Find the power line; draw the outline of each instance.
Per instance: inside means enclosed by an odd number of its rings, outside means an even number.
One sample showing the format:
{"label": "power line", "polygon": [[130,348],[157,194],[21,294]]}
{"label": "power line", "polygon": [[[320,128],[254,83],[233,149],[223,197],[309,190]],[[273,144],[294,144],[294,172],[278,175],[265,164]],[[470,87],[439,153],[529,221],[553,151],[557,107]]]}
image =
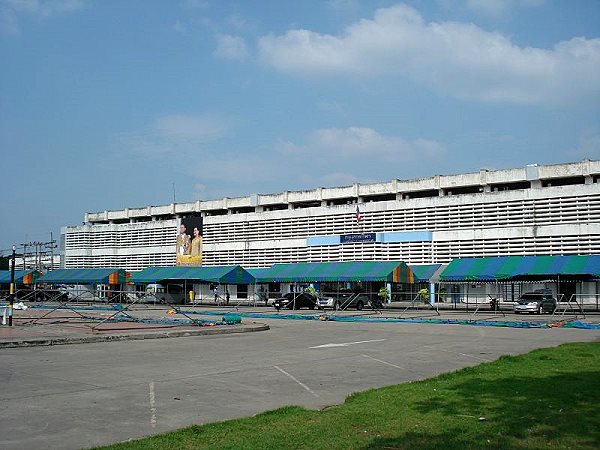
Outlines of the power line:
{"label": "power line", "polygon": [[[19,246],[23,248],[22,257],[22,269],[33,269],[41,271],[45,269],[54,270],[54,249],[58,248],[57,242],[53,237],[52,233],[50,233],[50,241],[33,241],[21,243]],[[50,256],[50,263],[47,262],[48,256]],[[46,260],[46,264],[44,264],[44,260]],[[28,248],[30,249],[28,253]]]}

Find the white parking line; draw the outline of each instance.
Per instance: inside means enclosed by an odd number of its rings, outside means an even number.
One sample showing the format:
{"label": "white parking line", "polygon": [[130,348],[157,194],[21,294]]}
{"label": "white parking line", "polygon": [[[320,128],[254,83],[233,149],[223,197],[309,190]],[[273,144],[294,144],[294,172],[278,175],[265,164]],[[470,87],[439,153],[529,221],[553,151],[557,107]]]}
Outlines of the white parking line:
{"label": "white parking line", "polygon": [[421,347],[423,348],[434,349],[434,350],[457,355],[463,356],[487,362],[491,362],[492,360],[464,353],[458,352],[456,352],[452,350],[445,349],[431,345],[425,345]]}
{"label": "white parking line", "polygon": [[405,368],[388,362],[386,361],[371,357],[371,356],[365,354],[361,354],[361,356],[381,363],[389,366],[403,370],[407,370]]}
{"label": "white parking line", "polygon": [[377,339],[375,340],[369,340],[352,342],[340,343],[330,343],[312,347],[308,347],[311,349],[325,348],[344,347],[351,345],[366,343],[377,342],[385,341],[387,339]]}
{"label": "white parking line", "polygon": [[489,362],[492,360],[484,358],[476,356],[463,353],[458,353],[459,355],[468,357],[483,361]]}
{"label": "white parking line", "polygon": [[155,399],[154,382],[150,382],[149,385],[149,396],[150,408],[151,416],[150,423],[152,428],[156,428],[156,414]]}
{"label": "white parking line", "polygon": [[319,399],[319,395],[316,393],[303,383],[297,379],[295,377],[284,370],[277,366],[272,366],[282,373],[290,378],[306,390]]}

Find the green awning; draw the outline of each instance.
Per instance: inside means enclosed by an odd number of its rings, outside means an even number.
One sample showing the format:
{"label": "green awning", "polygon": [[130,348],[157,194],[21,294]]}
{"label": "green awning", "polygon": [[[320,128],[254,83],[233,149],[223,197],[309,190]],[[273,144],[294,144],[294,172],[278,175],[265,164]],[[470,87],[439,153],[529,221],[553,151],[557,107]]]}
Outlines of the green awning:
{"label": "green awning", "polygon": [[[32,284],[36,283],[38,279],[41,274],[40,271],[28,269],[30,270],[15,270],[14,278],[15,280],[15,284]],[[0,270],[0,284],[10,284],[11,276],[11,270]]]}
{"label": "green awning", "polygon": [[583,280],[600,278],[600,255],[573,255],[571,256],[514,256],[490,258],[465,258],[453,260],[443,272],[440,277],[440,281],[444,282],[459,281],[485,281],[508,280],[517,281],[549,279],[555,279],[559,278]]}
{"label": "green awning", "polygon": [[183,267],[179,266],[169,267],[150,267],[131,275],[130,281],[136,283],[152,283],[166,281],[190,281],[225,284],[232,284],[236,285],[251,284],[255,282],[254,277],[247,271],[239,265],[234,265],[230,266],[223,266]]}
{"label": "green awning", "polygon": [[38,282],[46,283],[85,284],[124,284],[126,281],[126,274],[124,269],[107,268],[105,269],[57,269],[47,273],[40,278]]}
{"label": "green awning", "polygon": [[270,270],[270,268],[247,268],[246,270],[255,278],[255,282],[258,283],[268,283],[269,281],[267,277]]}
{"label": "green awning", "polygon": [[344,282],[355,281],[375,281],[409,283],[415,282],[412,270],[403,261],[357,261],[353,262],[329,262],[285,264],[276,264],[268,269],[255,269],[263,272],[255,272],[258,282],[266,283],[271,282],[329,282],[340,281]]}
{"label": "green awning", "polygon": [[413,273],[415,277],[415,282],[429,282],[437,270],[440,268],[441,264],[430,264],[426,265],[409,265],[409,266]]}

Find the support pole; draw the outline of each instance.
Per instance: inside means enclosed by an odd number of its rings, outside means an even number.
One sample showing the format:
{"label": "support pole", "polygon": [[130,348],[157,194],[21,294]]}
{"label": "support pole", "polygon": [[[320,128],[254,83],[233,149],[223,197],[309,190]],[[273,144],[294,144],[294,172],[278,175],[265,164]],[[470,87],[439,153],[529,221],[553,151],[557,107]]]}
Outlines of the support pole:
{"label": "support pole", "polygon": [[15,290],[15,266],[16,252],[16,248],[13,244],[12,251],[11,269],[10,282],[9,301],[8,312],[8,325],[11,326],[13,325],[13,313]]}
{"label": "support pole", "polygon": [[432,306],[433,305],[436,303],[435,296],[436,298],[436,287],[435,283],[431,282],[429,284],[429,302]]}

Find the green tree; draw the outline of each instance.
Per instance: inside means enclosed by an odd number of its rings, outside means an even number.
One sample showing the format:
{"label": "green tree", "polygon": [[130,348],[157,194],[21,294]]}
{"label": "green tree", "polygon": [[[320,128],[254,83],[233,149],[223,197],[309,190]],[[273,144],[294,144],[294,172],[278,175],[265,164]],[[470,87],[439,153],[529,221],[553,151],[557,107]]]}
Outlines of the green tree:
{"label": "green tree", "polygon": [[381,299],[382,302],[387,302],[389,298],[390,293],[387,287],[388,286],[384,286],[382,287],[381,287],[378,293],[378,295]]}

